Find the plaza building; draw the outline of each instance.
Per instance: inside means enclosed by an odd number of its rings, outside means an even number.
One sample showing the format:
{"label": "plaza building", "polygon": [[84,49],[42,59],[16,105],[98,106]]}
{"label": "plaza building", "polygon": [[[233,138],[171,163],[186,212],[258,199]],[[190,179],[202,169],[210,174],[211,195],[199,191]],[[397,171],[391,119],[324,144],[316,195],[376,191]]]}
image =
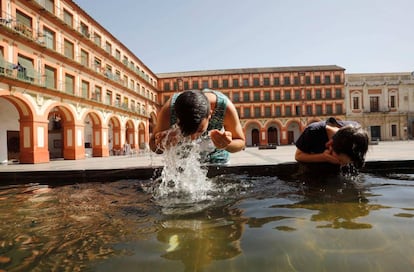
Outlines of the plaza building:
{"label": "plaza building", "polygon": [[158,106],[157,76],[138,58],[126,47],[72,1],[64,0],[44,0],[34,1],[2,0],[0,16],[0,162],[13,160],[17,160],[21,163],[43,163],[55,158],[74,159],[83,159],[89,156],[106,156],[124,153],[127,146],[130,153],[147,144],[152,123],[149,119],[156,113]]}
{"label": "plaza building", "polygon": [[309,123],[326,119],[332,116],[341,120],[352,119],[360,122],[368,131],[372,139],[387,140],[412,138],[414,134],[414,83],[411,73],[379,74],[345,74],[345,68],[335,65],[247,68],[180,72],[156,74],[122,43],[71,0],[0,0],[0,163],[14,161],[22,163],[46,163],[54,159],[76,160],[91,157],[104,157],[112,155],[131,154],[147,149],[152,130],[157,121],[157,111],[175,93],[191,89],[202,90],[208,88],[223,92],[236,105],[248,146],[271,147],[292,144]]}
{"label": "plaza building", "polygon": [[346,105],[347,119],[356,120],[368,131],[372,140],[406,140],[414,138],[414,77],[413,73],[366,73],[362,74],[346,74],[346,80],[345,84],[346,94],[345,100],[347,101]]}
{"label": "plaza building", "polygon": [[160,89],[159,93],[160,103],[164,103],[176,92],[191,89],[211,89],[218,90],[225,94],[235,105],[239,115],[246,138],[246,146],[271,146],[293,144],[303,130],[309,123],[326,119],[332,116],[342,120],[346,118],[345,109],[345,69],[335,65],[319,66],[283,67],[251,68],[201,71],[157,74]]}

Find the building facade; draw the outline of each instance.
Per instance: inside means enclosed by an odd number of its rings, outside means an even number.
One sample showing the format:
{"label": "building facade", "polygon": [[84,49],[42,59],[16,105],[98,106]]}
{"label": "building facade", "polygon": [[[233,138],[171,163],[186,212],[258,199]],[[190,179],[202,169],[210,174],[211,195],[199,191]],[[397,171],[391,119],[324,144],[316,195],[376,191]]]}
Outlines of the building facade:
{"label": "building facade", "polygon": [[170,98],[173,93],[191,89],[197,89],[201,90],[206,88],[218,90],[224,93],[235,105],[239,115],[246,138],[246,146],[261,146],[293,144],[308,123],[326,119],[331,116],[341,119],[345,119],[345,92],[344,85],[345,79],[344,68],[335,65],[327,66],[284,67],[254,68],[219,70],[158,74],[159,92],[160,103],[163,104]]}
{"label": "building facade", "polygon": [[214,89],[223,92],[236,106],[247,141],[247,146],[268,146],[293,144],[308,124],[333,116],[341,120],[350,119],[358,121],[368,130],[372,139],[385,140],[398,140],[414,138],[414,77],[409,73],[379,74],[345,74],[345,69],[337,65],[315,66],[252,68],[201,71],[155,74],[134,54],[71,0],[0,0],[0,163],[16,160],[22,163],[43,163],[59,158],[77,160],[90,156],[103,157],[122,153],[127,146],[131,150],[146,149],[152,129],[157,120],[157,111],[174,93],[192,89]]}
{"label": "building facade", "polygon": [[346,95],[346,105],[347,119],[359,121],[368,132],[372,140],[406,140],[414,138],[414,75],[410,73],[377,73],[375,74],[347,74],[345,83]]}
{"label": "building facade", "polygon": [[126,143],[132,149],[138,148],[148,142],[151,124],[150,119],[156,112],[158,106],[157,87],[157,76],[127,48],[73,2],[64,0],[19,1],[9,0],[0,0],[0,162],[17,159],[22,163],[42,163],[54,158],[75,159],[82,159],[88,156],[107,156],[113,152],[120,152]]}

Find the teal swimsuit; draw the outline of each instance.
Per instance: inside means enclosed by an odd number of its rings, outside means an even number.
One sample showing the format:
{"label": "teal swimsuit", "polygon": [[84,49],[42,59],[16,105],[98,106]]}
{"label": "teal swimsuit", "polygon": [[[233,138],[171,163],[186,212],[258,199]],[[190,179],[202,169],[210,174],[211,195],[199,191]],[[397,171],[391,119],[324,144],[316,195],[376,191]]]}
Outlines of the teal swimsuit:
{"label": "teal swimsuit", "polygon": [[[217,96],[216,106],[209,122],[207,132],[215,129],[220,130],[223,128],[225,110],[227,105],[228,99],[225,95],[217,91],[212,90],[208,89],[204,89],[203,92],[208,92],[213,93]],[[219,149],[215,149],[214,151],[208,154],[202,154],[202,158],[203,162],[214,163],[227,163],[229,159],[229,152],[225,150]],[[170,124],[172,127],[177,121],[177,117],[176,117],[174,105],[179,93],[175,93],[172,97],[171,101]]]}

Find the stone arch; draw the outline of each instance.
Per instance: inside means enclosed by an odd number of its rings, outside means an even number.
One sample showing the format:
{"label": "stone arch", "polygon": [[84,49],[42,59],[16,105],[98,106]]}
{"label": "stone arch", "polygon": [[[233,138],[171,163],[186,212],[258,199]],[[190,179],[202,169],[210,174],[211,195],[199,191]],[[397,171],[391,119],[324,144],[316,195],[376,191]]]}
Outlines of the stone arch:
{"label": "stone arch", "polygon": [[244,126],[245,130],[246,142],[246,146],[259,146],[261,142],[261,133],[262,127],[261,123],[255,120],[250,120],[252,121],[248,121]]}
{"label": "stone arch", "polygon": [[47,131],[48,147],[50,159],[62,158],[70,160],[83,158],[85,157],[83,142],[84,142],[83,131],[76,122],[75,116],[76,116],[75,112],[67,104],[57,103],[52,103],[46,108],[45,113],[47,120]]}
{"label": "stone arch", "polygon": [[155,112],[151,112],[149,120],[149,135],[151,136],[153,132],[153,130],[157,122],[157,117]]}
{"label": "stone arch", "polygon": [[267,144],[272,145],[280,145],[281,143],[281,127],[280,123],[275,121],[271,121],[266,124],[267,142]]}
{"label": "stone arch", "polygon": [[149,148],[146,143],[145,140],[145,124],[144,122],[140,122],[138,126],[138,138],[139,148],[144,150],[148,148]]}
{"label": "stone arch", "polygon": [[117,116],[113,115],[109,117],[108,122],[108,145],[110,154],[114,155],[118,154],[122,151],[123,147],[122,148],[121,122],[120,120]]}
{"label": "stone arch", "polygon": [[[44,140],[39,138],[44,130],[44,124],[33,119],[40,119],[35,117],[35,111],[31,104],[22,93],[14,93],[10,96],[10,92],[4,91],[0,91],[0,104],[2,108],[2,113],[0,116],[0,162],[18,161],[22,163],[48,162],[48,157],[47,150],[44,146]],[[35,154],[34,149],[40,150]]]}
{"label": "stone arch", "polygon": [[99,111],[92,110],[88,110],[83,113],[84,114],[80,117],[84,124],[84,139],[85,155],[88,157],[100,157],[108,155],[107,145],[105,140],[107,133],[107,128],[103,128],[103,118]]}
{"label": "stone arch", "polygon": [[128,119],[126,122],[125,127],[125,143],[129,145],[130,145],[131,148],[136,148],[137,144],[135,139],[136,129],[135,125],[132,119]]}
{"label": "stone arch", "polygon": [[292,144],[296,142],[302,131],[301,130],[301,125],[299,121],[295,120],[291,121],[288,121],[286,125],[287,131],[287,144]]}

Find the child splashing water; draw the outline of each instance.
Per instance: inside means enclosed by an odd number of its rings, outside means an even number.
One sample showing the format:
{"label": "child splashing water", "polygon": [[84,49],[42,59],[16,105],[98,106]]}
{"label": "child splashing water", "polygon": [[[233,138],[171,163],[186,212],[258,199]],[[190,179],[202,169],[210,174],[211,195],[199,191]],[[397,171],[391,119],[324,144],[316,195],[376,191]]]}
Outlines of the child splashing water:
{"label": "child splashing water", "polygon": [[218,164],[228,163],[229,154],[243,150],[245,146],[245,138],[235,105],[225,95],[217,91],[207,89],[202,91],[198,90],[188,90],[181,93],[175,93],[158,112],[157,121],[149,142],[152,151],[159,154],[164,153],[164,166],[159,187],[155,191],[154,196],[158,201],[165,200],[168,204],[175,199],[182,204],[186,201],[192,205],[197,202],[208,200],[217,190],[211,181],[206,177],[207,171],[201,163]]}
{"label": "child splashing water", "polygon": [[214,190],[214,184],[207,177],[207,171],[202,162],[202,155],[208,153],[214,148],[207,133],[196,139],[192,140],[191,137],[184,137],[176,126],[167,131],[172,137],[165,137],[164,140],[175,141],[175,144],[164,150],[163,157],[163,169],[160,178],[160,183],[158,187],[154,192],[154,197],[159,200],[168,196],[168,198],[175,197],[179,197],[181,203],[186,199],[190,202],[197,202],[209,199],[208,192]]}

